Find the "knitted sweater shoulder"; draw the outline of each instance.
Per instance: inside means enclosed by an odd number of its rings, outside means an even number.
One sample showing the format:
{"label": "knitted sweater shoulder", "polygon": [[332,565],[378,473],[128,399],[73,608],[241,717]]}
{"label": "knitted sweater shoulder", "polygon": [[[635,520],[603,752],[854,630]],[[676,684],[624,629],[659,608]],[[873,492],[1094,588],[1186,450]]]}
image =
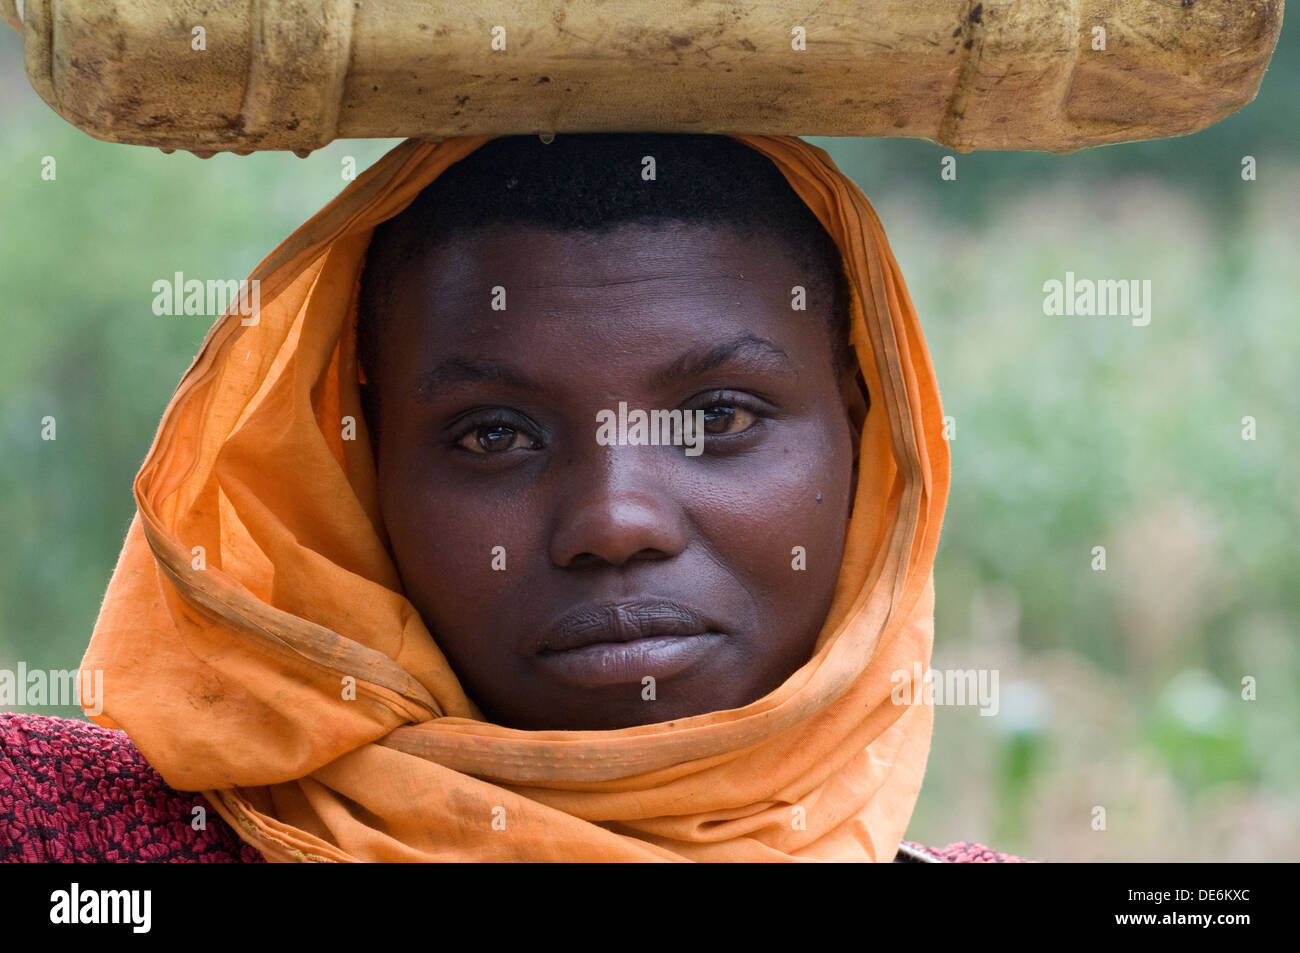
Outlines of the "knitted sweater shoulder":
{"label": "knitted sweater shoulder", "polygon": [[[260,852],[244,843],[199,793],[172,790],[122,731],[106,729],[87,722],[36,715],[0,713],[0,862],[263,862]],[[960,842],[936,849],[905,841],[896,860],[911,862],[1013,862],[1019,860],[974,843]]]}

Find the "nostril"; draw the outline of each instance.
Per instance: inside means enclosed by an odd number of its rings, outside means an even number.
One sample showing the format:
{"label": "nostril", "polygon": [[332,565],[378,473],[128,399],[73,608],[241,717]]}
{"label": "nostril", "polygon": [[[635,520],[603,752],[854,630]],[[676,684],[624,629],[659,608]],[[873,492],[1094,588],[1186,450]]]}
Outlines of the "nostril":
{"label": "nostril", "polygon": [[624,558],[618,559],[612,559],[589,552],[581,552],[568,561],[567,568],[578,569],[592,569],[612,566],[616,567],[635,562],[660,560],[670,558],[668,554],[659,549],[649,548],[643,548]]}

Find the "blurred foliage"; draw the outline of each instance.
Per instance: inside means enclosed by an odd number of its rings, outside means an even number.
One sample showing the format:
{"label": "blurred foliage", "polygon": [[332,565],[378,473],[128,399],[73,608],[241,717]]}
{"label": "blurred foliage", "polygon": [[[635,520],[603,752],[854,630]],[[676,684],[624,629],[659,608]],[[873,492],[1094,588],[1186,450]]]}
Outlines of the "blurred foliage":
{"label": "blurred foliage", "polygon": [[[1042,859],[1300,859],[1300,649],[1300,453],[1296,453],[1300,404],[1300,223],[1300,44],[1290,23],[1255,104],[1194,137],[1090,149],[1070,155],[992,152],[957,157],[957,181],[940,180],[941,147],[909,140],[816,139],[865,190],[881,214],[927,332],[946,410],[955,420],[953,483],[937,567],[936,668],[995,668],[1001,674],[1001,711],[986,719],[974,708],[939,708],[927,779],[908,836],[933,844],[969,838]],[[200,159],[96,142],[52,115],[21,78],[19,38],[0,29],[0,292],[7,331],[0,352],[0,621],[0,667],[71,668],[78,664],[132,511],[131,482],[167,400],[207,331],[207,318],[154,316],[151,283],[179,271],[190,277],[241,277],[343,186],[343,156],[365,168],[394,142],[338,142],[304,160],[282,154]],[[1042,283],[1070,271],[1081,277],[1151,279],[1154,318],[1142,329],[1123,318],[1044,317]],[[1241,180],[1242,156],[1257,157],[1259,181]],[[40,419],[57,418],[58,441],[40,440]],[[1092,571],[1093,546],[1107,547],[1107,571]],[[1242,678],[1258,680],[1258,701],[1242,701]],[[42,157],[57,159],[57,180],[41,180]],[[1258,440],[1240,438],[1245,415],[1257,419]],[[1094,830],[1097,808],[1105,808],[1106,831]]]}

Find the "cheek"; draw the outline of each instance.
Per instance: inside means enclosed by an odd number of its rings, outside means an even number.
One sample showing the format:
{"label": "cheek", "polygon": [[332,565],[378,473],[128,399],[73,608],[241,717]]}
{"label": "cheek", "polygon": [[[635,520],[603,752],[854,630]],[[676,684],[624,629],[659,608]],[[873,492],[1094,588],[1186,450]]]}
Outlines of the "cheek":
{"label": "cheek", "polygon": [[495,631],[510,631],[512,608],[519,603],[519,583],[530,553],[545,549],[541,528],[546,524],[533,509],[537,502],[530,494],[501,488],[490,494],[482,492],[482,482],[460,476],[454,479],[415,459],[381,459],[379,478],[380,505],[397,567],[408,597],[427,623],[442,638],[462,638],[470,643],[482,640]]}
{"label": "cheek", "polygon": [[700,487],[694,518],[715,558],[731,570],[767,619],[780,619],[784,626],[799,629],[821,623],[839,575],[851,489],[852,455],[848,429],[833,422],[816,421],[789,435],[781,444],[719,466],[705,487]]}

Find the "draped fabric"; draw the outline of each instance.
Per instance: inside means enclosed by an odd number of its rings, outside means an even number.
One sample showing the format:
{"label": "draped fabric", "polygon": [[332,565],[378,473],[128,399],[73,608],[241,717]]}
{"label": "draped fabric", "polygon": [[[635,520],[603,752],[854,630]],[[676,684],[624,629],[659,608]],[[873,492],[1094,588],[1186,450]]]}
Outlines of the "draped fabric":
{"label": "draped fabric", "polygon": [[260,309],[250,318],[233,308],[216,323],[172,398],[134,485],[137,508],[82,666],[104,671],[104,727],[121,727],[173,789],[202,792],[235,830],[269,860],[368,861],[892,860],[914,808],[929,751],[933,712],[918,689],[899,705],[896,692],[928,666],[933,638],[933,563],[949,481],[949,457],[934,374],[913,306],[881,225],[865,196],[820,149],[793,137],[735,135],[773,161],[841,248],[852,291],[851,341],[873,400],[861,435],[858,485],[834,600],[811,659],[771,693],[742,708],[609,731],[524,731],[486,722],[402,590],[379,519],[374,461],[361,409],[355,346],[357,292],[370,235],[448,167],[495,137],[403,141],[280,245],[249,277],[260,281]]}

